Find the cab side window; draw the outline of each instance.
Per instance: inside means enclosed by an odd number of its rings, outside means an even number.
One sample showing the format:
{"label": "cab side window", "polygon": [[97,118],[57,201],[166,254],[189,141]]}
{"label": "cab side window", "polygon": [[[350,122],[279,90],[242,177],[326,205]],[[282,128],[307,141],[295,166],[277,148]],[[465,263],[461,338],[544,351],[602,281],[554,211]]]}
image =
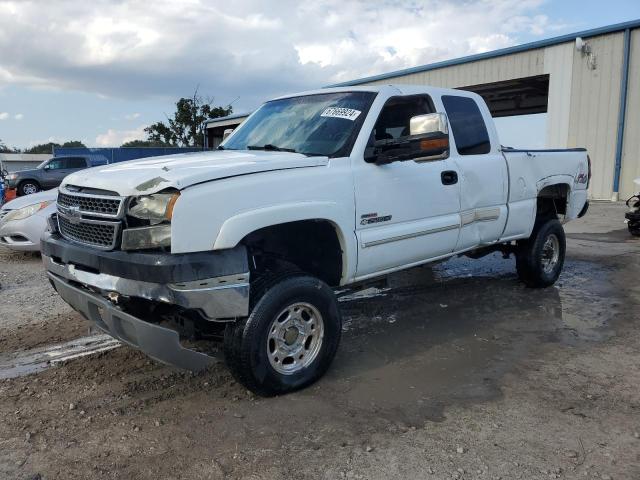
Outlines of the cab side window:
{"label": "cab side window", "polygon": [[409,135],[409,125],[410,119],[414,116],[436,112],[429,96],[425,95],[415,95],[413,96],[393,97],[388,100],[384,106],[373,129],[373,136],[375,141],[397,139]]}
{"label": "cab side window", "polygon": [[52,159],[47,165],[48,169],[51,170],[56,170],[60,169],[65,168],[63,162],[64,159]]}
{"label": "cab side window", "polygon": [[482,115],[477,104],[473,98],[449,95],[444,95],[442,99],[449,121],[459,155],[473,155],[490,153],[491,147],[488,132]]}

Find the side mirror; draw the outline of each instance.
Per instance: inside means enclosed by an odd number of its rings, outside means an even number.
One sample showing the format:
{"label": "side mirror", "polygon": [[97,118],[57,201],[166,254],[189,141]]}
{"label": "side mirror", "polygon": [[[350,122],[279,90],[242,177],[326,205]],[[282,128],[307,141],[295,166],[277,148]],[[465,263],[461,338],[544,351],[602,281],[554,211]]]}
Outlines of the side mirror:
{"label": "side mirror", "polygon": [[228,137],[233,133],[234,129],[225,129],[223,132],[222,142],[223,141],[227,139],[227,137]]}
{"label": "side mirror", "polygon": [[449,135],[446,113],[433,113],[411,117],[409,124],[409,135],[395,139],[381,140],[375,141],[374,145],[365,158],[367,162],[379,164],[386,164],[399,161],[413,160],[417,162],[445,159],[449,156]]}
{"label": "side mirror", "polygon": [[415,116],[410,119],[410,135],[413,136],[418,135],[435,134],[448,135],[448,127],[446,114],[442,113],[434,113],[430,114],[427,114]]}
{"label": "side mirror", "polygon": [[46,170],[50,170],[50,165],[48,164],[46,165],[44,165],[43,169]]}

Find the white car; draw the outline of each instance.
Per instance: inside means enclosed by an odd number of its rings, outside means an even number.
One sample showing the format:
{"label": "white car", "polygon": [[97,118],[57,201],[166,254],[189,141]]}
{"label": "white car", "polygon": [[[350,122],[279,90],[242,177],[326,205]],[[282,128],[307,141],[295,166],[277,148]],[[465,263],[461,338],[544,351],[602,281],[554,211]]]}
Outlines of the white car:
{"label": "white car", "polygon": [[586,213],[590,166],[586,150],[518,150],[502,147],[488,107],[480,96],[470,92],[421,86],[399,85],[331,88],[282,97],[265,103],[229,136],[218,150],[151,158],[83,170],[66,177],[58,191],[57,231],[45,232],[42,257],[52,283],[62,298],[103,330],[159,360],[185,368],[202,369],[213,361],[207,354],[181,345],[184,339],[216,340],[224,331],[224,353],[232,374],[249,389],[264,396],[284,393],[310,385],[327,370],[338,348],[342,319],[334,289],[356,288],[399,270],[464,254],[476,258],[495,251],[514,256],[519,279],[531,288],[552,286],[561,273],[566,247],[563,223]]}
{"label": "white car", "polygon": [[47,226],[47,218],[56,212],[57,189],[53,189],[17,198],[4,204],[0,210],[0,245],[16,251],[40,251],[40,240]]}

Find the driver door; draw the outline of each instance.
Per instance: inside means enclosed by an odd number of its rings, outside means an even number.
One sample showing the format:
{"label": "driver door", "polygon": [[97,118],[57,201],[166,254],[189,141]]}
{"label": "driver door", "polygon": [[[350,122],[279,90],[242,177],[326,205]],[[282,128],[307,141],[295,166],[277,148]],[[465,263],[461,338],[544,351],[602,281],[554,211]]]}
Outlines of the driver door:
{"label": "driver door", "polygon": [[48,168],[44,171],[42,186],[46,188],[51,188],[59,186],[64,178],[75,170],[71,168],[74,159],[62,157],[52,159],[47,165]]}
{"label": "driver door", "polygon": [[[357,279],[409,265],[423,263],[427,260],[451,253],[456,245],[460,228],[460,196],[457,167],[449,158],[437,160],[420,161],[408,160],[381,165],[358,159],[354,162],[354,176],[356,200],[356,235],[358,242],[358,254]],[[428,95],[409,96],[393,97],[386,102],[372,131],[370,143],[379,140],[401,139],[409,134],[410,117],[436,112],[432,101]]]}

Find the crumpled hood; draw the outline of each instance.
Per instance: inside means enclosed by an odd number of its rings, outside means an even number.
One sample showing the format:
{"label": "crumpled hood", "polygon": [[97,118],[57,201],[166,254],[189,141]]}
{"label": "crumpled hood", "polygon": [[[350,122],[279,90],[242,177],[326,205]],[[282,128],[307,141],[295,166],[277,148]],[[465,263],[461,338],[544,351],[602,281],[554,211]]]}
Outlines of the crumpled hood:
{"label": "crumpled hood", "polygon": [[308,157],[298,153],[262,151],[233,151],[218,150],[153,157],[96,167],[79,171],[68,176],[63,180],[63,185],[73,185],[114,191],[123,196],[146,194],[154,193],[170,187],[182,189],[195,184],[223,178],[247,174],[293,168],[324,166],[328,163],[328,157]]}

